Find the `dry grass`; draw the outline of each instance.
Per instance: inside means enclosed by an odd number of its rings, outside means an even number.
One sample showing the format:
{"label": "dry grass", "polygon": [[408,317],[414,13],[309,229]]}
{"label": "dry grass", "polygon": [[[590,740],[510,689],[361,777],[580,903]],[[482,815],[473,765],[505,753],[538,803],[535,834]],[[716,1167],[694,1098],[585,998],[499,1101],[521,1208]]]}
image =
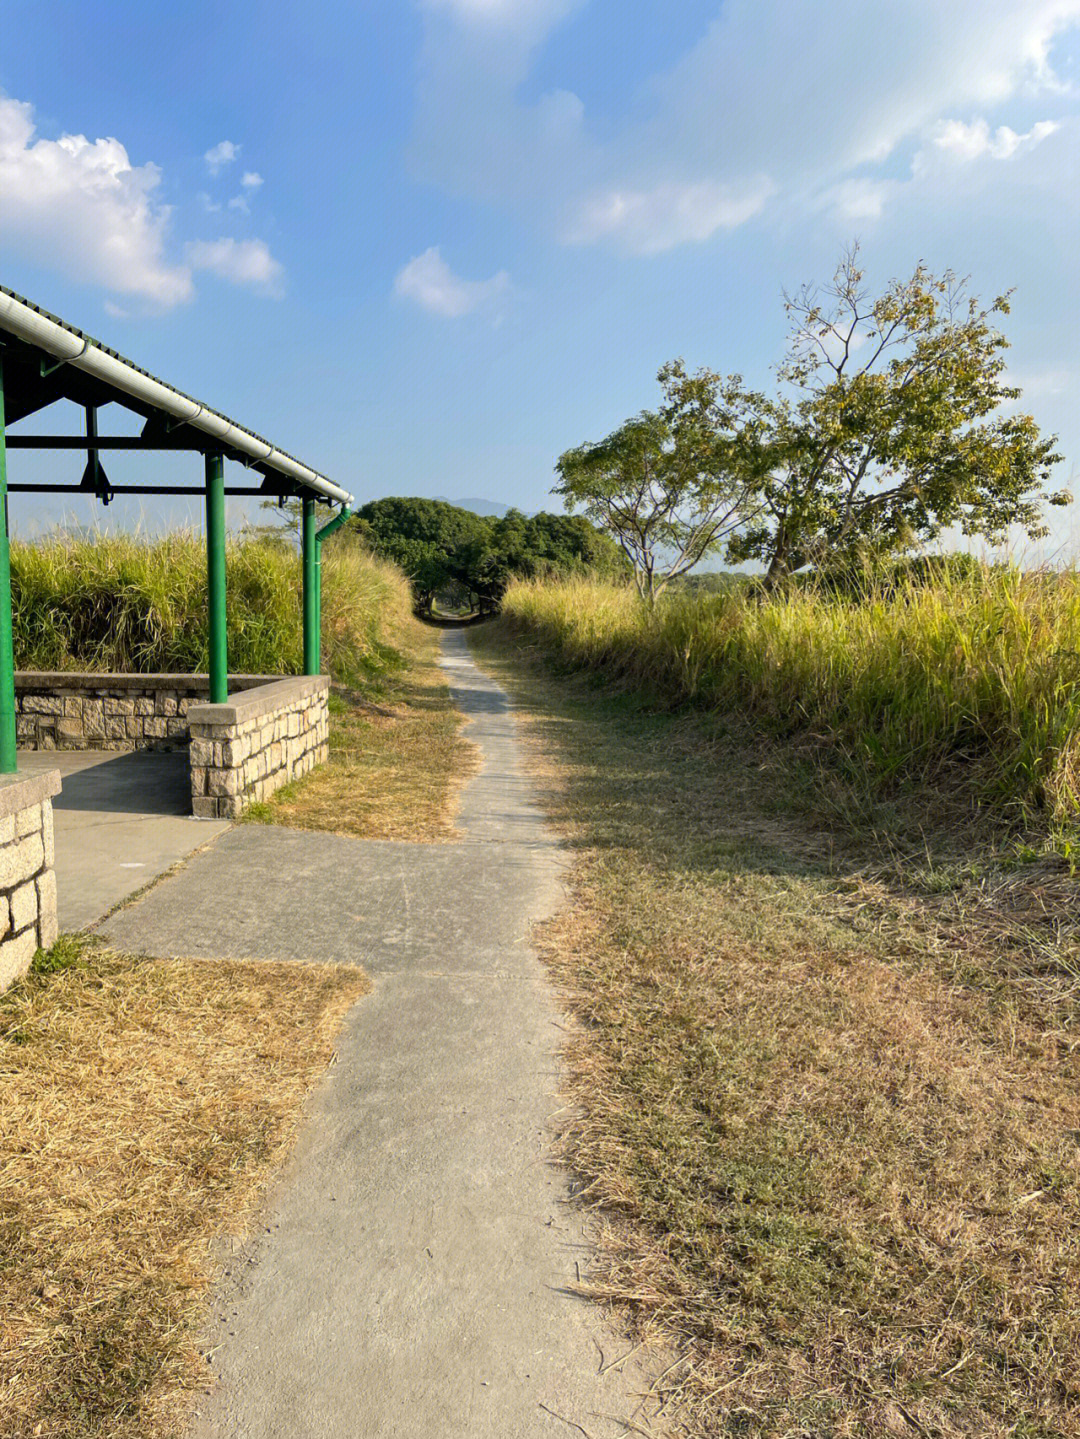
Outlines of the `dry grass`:
{"label": "dry grass", "polygon": [[370,987],[362,971],[336,966],[146,960],[90,948],[70,969],[31,976],[0,999],[0,1429],[6,1439],[154,1439],[177,1434],[194,1392],[206,1386],[209,1370],[195,1349],[216,1248],[225,1236],[241,1233],[270,1173],[289,1145],[304,1096],[330,1061],[335,1034],[348,1007]]}
{"label": "dry grass", "polygon": [[938,861],[924,865],[921,884],[869,846],[778,820],[784,774],[763,751],[706,731],[699,719],[654,714],[579,681],[558,682],[502,628],[475,633],[478,657],[515,691],[551,812],[573,851],[573,905],[541,931],[541,946],[577,1023],[566,1048],[575,1111],[565,1135],[566,1155],[603,1224],[605,1243],[585,1289],[619,1309],[639,1336],[658,1335],[682,1356],[669,1376],[675,1432],[697,1435],[1035,1438],[1080,1435],[1080,1044],[1075,1035],[1076,948],[1070,936],[1030,925],[1066,880],[1039,878],[1020,900],[1021,876],[943,880]]}
{"label": "dry grass", "polygon": [[454,816],[459,789],[476,767],[475,748],[459,735],[462,717],[453,705],[446,678],[438,663],[441,630],[414,620],[398,640],[405,656],[404,669],[367,693],[342,691],[331,697],[330,762],[245,813],[245,820],[322,830],[364,838],[424,841],[455,838]]}

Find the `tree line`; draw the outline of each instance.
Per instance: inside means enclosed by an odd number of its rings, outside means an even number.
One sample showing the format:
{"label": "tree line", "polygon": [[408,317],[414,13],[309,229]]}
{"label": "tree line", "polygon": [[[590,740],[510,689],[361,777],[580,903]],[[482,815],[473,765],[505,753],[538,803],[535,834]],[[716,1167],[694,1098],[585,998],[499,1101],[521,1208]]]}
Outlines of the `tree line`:
{"label": "tree line", "polygon": [[1013,408],[1021,392],[1008,381],[1004,352],[1009,346],[996,321],[1010,310],[1008,293],[983,307],[951,270],[936,277],[921,263],[907,280],[893,281],[875,298],[867,293],[856,247],[843,257],[830,285],[784,297],[790,324],[789,341],[773,395],[747,388],[741,375],[689,369],[678,359],[659,370],[663,403],[628,420],[606,438],[566,451],[558,461],[556,494],[618,543],[647,602],[709,554],[722,553],[730,563],[758,562],[770,589],[809,567],[823,574],[864,570],[909,553],[951,530],[998,543],[1015,524],[1035,538],[1047,534],[1042,505],[1069,504],[1069,493],[1043,491],[1056,462],[1056,437],[1043,438],[1033,418]]}
{"label": "tree line", "polygon": [[437,600],[448,607],[488,613],[497,609],[510,578],[588,571],[609,577],[628,573],[629,565],[617,543],[582,515],[542,513],[528,516],[513,508],[503,517],[482,516],[440,500],[393,497],[370,502],[359,509],[350,523],[371,550],[399,565],[410,578],[418,612],[430,615]]}

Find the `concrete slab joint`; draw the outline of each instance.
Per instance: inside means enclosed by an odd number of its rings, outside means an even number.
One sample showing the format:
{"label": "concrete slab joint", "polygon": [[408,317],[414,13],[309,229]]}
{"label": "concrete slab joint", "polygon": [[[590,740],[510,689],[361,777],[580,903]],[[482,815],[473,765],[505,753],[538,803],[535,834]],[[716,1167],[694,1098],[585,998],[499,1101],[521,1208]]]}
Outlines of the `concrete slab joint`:
{"label": "concrete slab joint", "polygon": [[327,759],[329,678],[304,676],[272,681],[231,695],[224,704],[194,704],[189,707],[192,807],[195,817],[221,819],[238,817],[247,805],[269,797],[287,783]]}
{"label": "concrete slab joint", "polygon": [[60,792],[60,771],[50,770],[40,774],[0,776],[0,992],[26,973],[38,948],[49,948],[57,938],[57,920],[52,797]]}

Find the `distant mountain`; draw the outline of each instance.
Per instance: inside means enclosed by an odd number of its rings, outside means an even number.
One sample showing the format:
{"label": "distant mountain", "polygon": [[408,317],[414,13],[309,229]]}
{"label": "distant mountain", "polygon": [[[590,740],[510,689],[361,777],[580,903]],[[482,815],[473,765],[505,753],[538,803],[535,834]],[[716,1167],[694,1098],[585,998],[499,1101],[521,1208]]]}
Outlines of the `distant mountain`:
{"label": "distant mountain", "polygon": [[511,507],[481,498],[471,498],[453,499],[443,496],[437,496],[435,498],[482,516],[503,517]]}

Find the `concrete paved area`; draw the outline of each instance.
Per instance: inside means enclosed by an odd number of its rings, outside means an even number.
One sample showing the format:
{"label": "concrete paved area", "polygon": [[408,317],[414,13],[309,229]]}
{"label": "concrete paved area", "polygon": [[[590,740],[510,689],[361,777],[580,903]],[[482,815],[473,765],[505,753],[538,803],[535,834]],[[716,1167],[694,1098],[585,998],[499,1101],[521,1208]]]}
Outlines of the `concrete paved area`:
{"label": "concrete paved area", "polygon": [[76,931],[93,923],[123,899],[228,828],[228,822],[197,821],[192,817],[187,750],[175,753],[140,752],[136,753],[47,751],[19,752],[18,769],[29,774],[59,768],[62,778],[62,792],[53,800],[59,924],[61,931]]}
{"label": "concrete paved area", "polygon": [[462,633],[447,632],[444,660],[484,766],[463,792],[461,842],[437,845],[372,842],[257,827],[239,827],[104,926],[116,943],[150,953],[326,959],[366,966],[375,991],[355,1006],[255,1242],[232,1256],[206,1344],[219,1382],[196,1422],[193,1439],[511,1439],[582,1434],[594,1439],[655,1432],[637,1403],[648,1382],[636,1356],[602,1374],[629,1346],[602,1326],[598,1309],[566,1292],[589,1251],[579,1213],[569,1205],[569,1181],[547,1158],[558,1093],[559,1010],[530,944],[530,924],[560,904],[562,858],[541,817],[522,767],[505,694],[472,665]]}

